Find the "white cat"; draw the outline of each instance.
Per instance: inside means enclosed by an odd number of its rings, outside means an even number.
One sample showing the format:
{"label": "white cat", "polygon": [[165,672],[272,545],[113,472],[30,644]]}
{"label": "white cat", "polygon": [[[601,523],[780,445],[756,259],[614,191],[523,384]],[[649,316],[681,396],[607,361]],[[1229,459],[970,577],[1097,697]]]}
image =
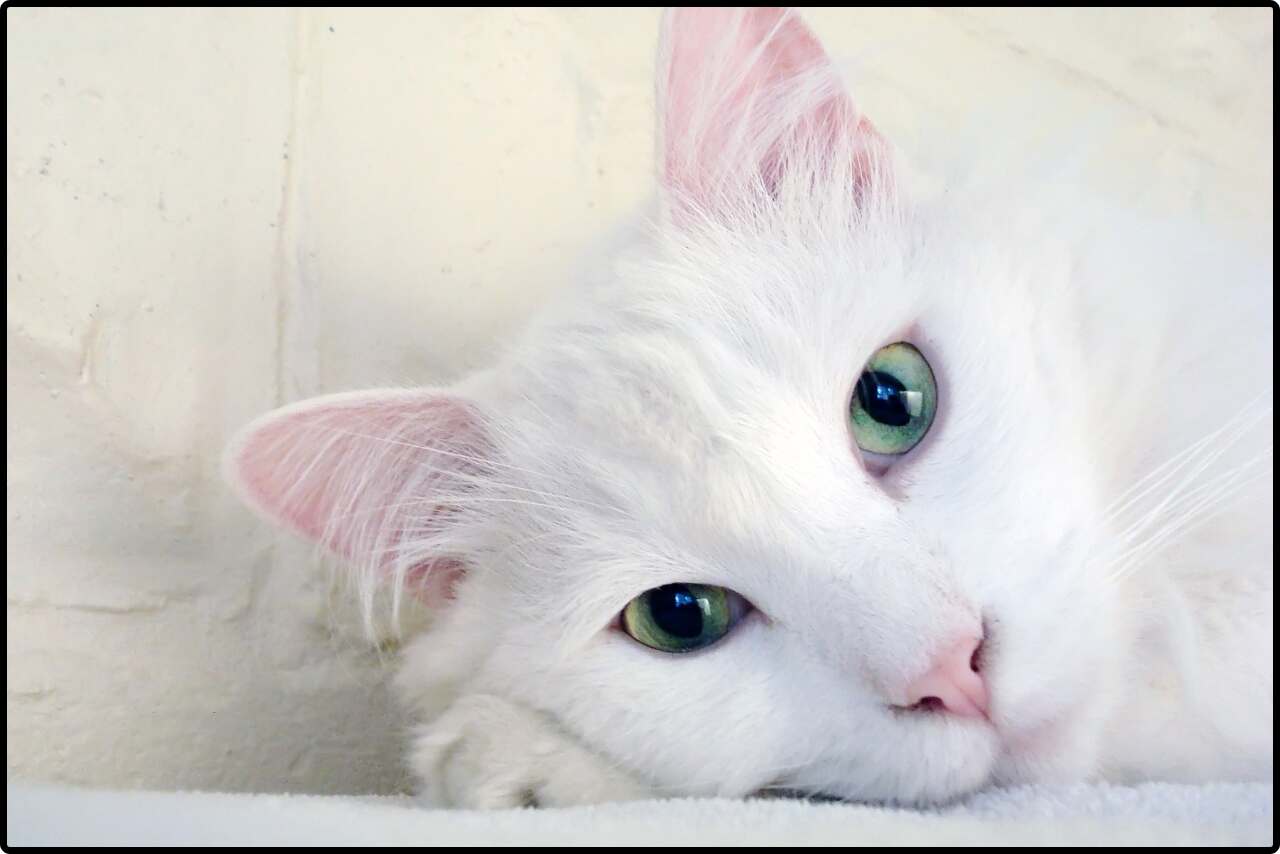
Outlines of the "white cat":
{"label": "white cat", "polygon": [[253,508],[343,556],[371,620],[378,590],[411,591],[438,611],[432,626],[408,645],[397,685],[419,722],[410,761],[432,801],[486,807],[688,794],[742,795],[776,790],[912,803],[940,801],[991,783],[1096,779],[1259,779],[1272,773],[1271,271],[1197,231],[1138,221],[1077,198],[1058,184],[994,188],[955,176],[924,192],[853,104],[817,41],[793,13],[762,8],[678,10],[665,15],[659,61],[660,214],[603,280],[587,282],[542,314],[490,369],[449,388],[368,391],[319,398],[281,409],[248,426],[228,453],[227,474]]}

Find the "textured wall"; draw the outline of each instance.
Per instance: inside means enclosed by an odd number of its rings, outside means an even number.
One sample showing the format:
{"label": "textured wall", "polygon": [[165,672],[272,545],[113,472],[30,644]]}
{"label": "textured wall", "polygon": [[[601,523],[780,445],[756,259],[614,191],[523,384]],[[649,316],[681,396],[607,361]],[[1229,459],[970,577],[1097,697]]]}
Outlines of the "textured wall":
{"label": "textured wall", "polygon": [[[404,782],[397,759],[401,724],[386,696],[387,659],[356,641],[346,612],[299,544],[254,522],[217,479],[219,450],[232,431],[258,413],[296,398],[371,384],[444,381],[486,361],[486,352],[568,277],[581,250],[647,196],[652,158],[652,70],[657,11],[114,11],[17,8],[7,12],[8,194],[7,756],[9,777],[130,786],[345,792],[392,791]],[[885,133],[924,163],[999,144],[1002,162],[1052,147],[1086,154],[1091,182],[1154,210],[1194,211],[1269,248],[1272,198],[1272,11],[939,11],[826,9],[810,19],[833,53],[853,61],[856,97]]]}

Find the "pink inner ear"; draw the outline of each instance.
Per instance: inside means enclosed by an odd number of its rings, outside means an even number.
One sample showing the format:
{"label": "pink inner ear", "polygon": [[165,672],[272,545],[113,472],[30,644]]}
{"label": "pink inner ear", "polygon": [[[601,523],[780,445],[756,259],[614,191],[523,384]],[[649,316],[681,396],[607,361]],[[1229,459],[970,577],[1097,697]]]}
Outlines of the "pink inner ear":
{"label": "pink inner ear", "polygon": [[[744,169],[754,169],[770,189],[776,186],[785,167],[784,152],[788,146],[803,146],[810,150],[833,152],[847,147],[862,163],[855,163],[855,175],[865,175],[870,165],[866,160],[879,138],[871,124],[859,116],[818,40],[791,10],[773,7],[741,8],[703,8],[675,8],[666,15],[661,54],[667,67],[659,70],[665,186],[703,206],[711,207],[721,184]],[[848,145],[847,135],[867,137],[862,148]]]}
{"label": "pink inner ear", "polygon": [[308,402],[270,414],[249,427],[230,455],[230,475],[252,505],[266,516],[356,562],[388,569],[414,555],[410,564],[403,566],[406,588],[433,600],[448,599],[464,567],[457,555],[413,554],[416,539],[425,542],[446,527],[453,510],[447,502],[465,488],[466,480],[481,471],[490,451],[471,409],[459,401],[440,394],[391,391],[340,395]]}
{"label": "pink inner ear", "polygon": [[457,587],[466,573],[465,564],[459,560],[443,558],[416,565],[406,575],[405,589],[424,602],[435,604],[453,601],[456,597]]}

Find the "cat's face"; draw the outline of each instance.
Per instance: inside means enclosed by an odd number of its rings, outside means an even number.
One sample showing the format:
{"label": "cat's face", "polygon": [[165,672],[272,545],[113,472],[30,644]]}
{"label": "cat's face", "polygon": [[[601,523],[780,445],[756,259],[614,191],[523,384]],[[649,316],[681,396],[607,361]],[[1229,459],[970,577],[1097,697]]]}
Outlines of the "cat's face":
{"label": "cat's face", "polygon": [[[1091,430],[1066,378],[1082,376],[1054,248],[1018,238],[1018,222],[972,216],[961,198],[909,199],[874,131],[853,113],[814,40],[794,17],[713,10],[667,16],[660,96],[665,107],[664,228],[619,267],[616,278],[545,317],[496,369],[450,392],[374,393],[296,408],[253,427],[236,452],[238,478],[259,508],[351,557],[371,577],[388,573],[401,582],[461,573],[439,625],[415,647],[401,683],[448,678],[537,707],[588,746],[671,793],[739,794],[775,787],[870,799],[938,800],[992,781],[1076,776],[1091,765],[1096,724],[1108,701],[1114,621],[1110,589],[1090,569],[1102,522],[1089,465]],[[875,399],[867,372],[884,382],[889,398]],[[958,648],[968,669],[946,663]]]}
{"label": "cat's face", "polygon": [[[955,210],[942,206],[799,248],[759,233],[737,245],[665,245],[656,262],[628,269],[623,282],[556,321],[513,356],[494,392],[505,401],[505,458],[521,470],[509,498],[553,505],[512,514],[489,571],[467,582],[452,631],[494,644],[475,683],[545,710],[589,745],[675,792],[738,793],[774,786],[863,798],[937,799],[991,780],[1076,776],[1091,763],[1092,729],[1105,700],[1113,618],[1107,591],[1086,563],[1099,521],[1089,478],[1089,431],[1065,393],[1074,359],[1043,299],[1050,263],[1021,268],[979,225],[949,225]],[[863,453],[849,412],[857,380],[878,350],[899,340],[913,343],[935,373],[937,413],[923,440],[897,459]],[[676,617],[651,612],[674,604],[639,600],[630,625],[618,615],[644,592],[676,583],[730,589],[752,607],[715,642],[687,653],[650,648],[642,623]],[[982,638],[977,666],[989,696],[989,718],[907,708],[912,684],[956,638]]]}

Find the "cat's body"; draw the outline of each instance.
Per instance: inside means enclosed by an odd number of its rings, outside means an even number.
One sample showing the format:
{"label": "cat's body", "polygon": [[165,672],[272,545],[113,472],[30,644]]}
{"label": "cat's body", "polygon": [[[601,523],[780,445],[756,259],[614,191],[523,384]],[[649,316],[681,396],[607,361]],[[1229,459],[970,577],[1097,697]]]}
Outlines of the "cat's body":
{"label": "cat's body", "polygon": [[[784,790],[907,802],[943,800],[987,783],[1090,779],[1253,779],[1271,774],[1272,655],[1270,482],[1271,272],[1208,240],[1076,205],[1055,213],[1017,193],[952,181],[942,193],[915,193],[878,136],[852,109],[819,47],[795,17],[766,9],[686,11],[666,17],[660,75],[665,152],[659,225],[623,254],[609,276],[586,283],[544,313],[494,367],[447,390],[372,392],[318,399],[270,415],[248,429],[229,457],[233,479],[258,509],[349,558],[367,604],[380,583],[417,591],[440,611],[429,630],[407,645],[397,683],[418,723],[410,760],[431,799],[476,807]],[[936,373],[937,416],[919,443],[896,457],[860,453],[849,428],[850,397],[872,354],[896,341],[911,342]],[[642,646],[620,613],[643,592],[674,584],[714,585],[738,593],[752,608],[720,641],[677,655]],[[934,680],[936,661],[961,640],[972,671]]]}

